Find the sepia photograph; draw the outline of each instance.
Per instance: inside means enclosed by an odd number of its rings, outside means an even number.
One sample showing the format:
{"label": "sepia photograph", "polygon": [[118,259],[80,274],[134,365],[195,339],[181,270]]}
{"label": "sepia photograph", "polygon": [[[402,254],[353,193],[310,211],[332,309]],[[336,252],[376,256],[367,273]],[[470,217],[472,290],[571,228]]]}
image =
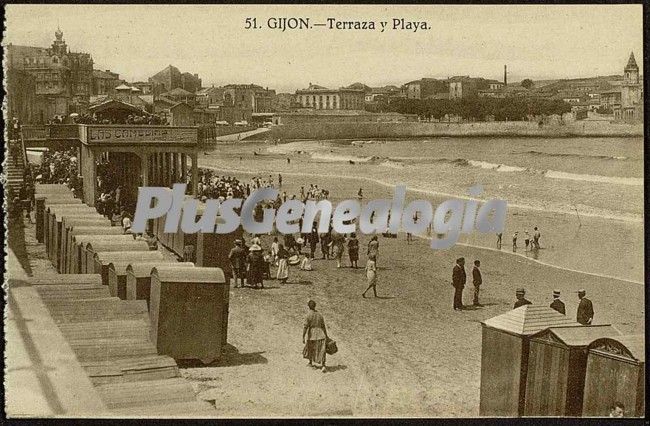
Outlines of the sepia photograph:
{"label": "sepia photograph", "polygon": [[4,225],[4,418],[10,422],[28,418],[126,419],[547,418],[645,418],[644,51],[644,4],[345,5],[341,4],[11,4],[3,6],[4,158],[2,168]]}

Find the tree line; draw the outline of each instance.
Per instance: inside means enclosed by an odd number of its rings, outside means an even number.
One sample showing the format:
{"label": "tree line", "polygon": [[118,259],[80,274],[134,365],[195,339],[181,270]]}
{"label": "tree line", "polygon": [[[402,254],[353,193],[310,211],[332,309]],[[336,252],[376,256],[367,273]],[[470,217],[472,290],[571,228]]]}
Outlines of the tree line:
{"label": "tree line", "polygon": [[443,119],[446,115],[453,116],[458,116],[470,121],[485,121],[492,117],[497,121],[516,121],[525,120],[530,116],[547,116],[555,114],[560,115],[571,111],[571,105],[561,100],[556,100],[533,98],[486,98],[470,97],[459,99],[428,99],[422,100],[418,99],[394,98],[387,102],[381,102],[375,105],[368,105],[366,109],[373,112],[395,112],[405,114],[417,114],[422,120]]}

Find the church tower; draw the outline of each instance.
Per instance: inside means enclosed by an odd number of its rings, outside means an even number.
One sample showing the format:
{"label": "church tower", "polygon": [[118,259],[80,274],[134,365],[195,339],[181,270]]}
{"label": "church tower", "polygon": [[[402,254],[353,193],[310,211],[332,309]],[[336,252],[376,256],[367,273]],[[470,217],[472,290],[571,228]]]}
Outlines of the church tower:
{"label": "church tower", "polygon": [[628,62],[624,69],[624,79],[626,84],[639,84],[639,68],[635,60],[633,52],[631,52]]}
{"label": "church tower", "polygon": [[58,27],[55,33],[55,39],[51,47],[53,53],[60,57],[67,53],[67,47],[65,42],[63,39],[63,32]]}

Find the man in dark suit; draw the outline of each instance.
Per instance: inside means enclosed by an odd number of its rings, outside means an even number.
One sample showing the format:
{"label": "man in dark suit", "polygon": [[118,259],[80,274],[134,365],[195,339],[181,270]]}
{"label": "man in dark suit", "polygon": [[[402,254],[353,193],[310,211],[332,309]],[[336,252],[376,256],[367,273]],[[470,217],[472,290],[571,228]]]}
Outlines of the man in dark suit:
{"label": "man in dark suit", "polygon": [[453,269],[452,280],[452,284],[455,290],[454,295],[453,306],[454,310],[462,310],[463,306],[462,299],[462,294],[466,281],[466,273],[464,269],[465,259],[461,257],[456,260],[456,264]]}
{"label": "man in dark suit", "polygon": [[474,293],[473,304],[475,306],[483,306],[479,302],[479,293],[480,287],[482,283],[482,276],[480,270],[480,260],[474,260],[474,267],[472,272],[473,276]]}
{"label": "man in dark suit", "polygon": [[560,299],[560,290],[554,290],[553,293],[553,300],[551,304],[550,305],[551,308],[564,315],[566,314],[565,309],[565,305]]}
{"label": "man in dark suit", "polygon": [[521,288],[520,288],[516,290],[516,296],[517,300],[514,304],[514,308],[512,309],[515,309],[522,306],[531,304],[533,303],[529,301],[524,297],[525,295],[525,289]]}
{"label": "man in dark suit", "polygon": [[580,300],[577,311],[577,322],[583,325],[590,325],[593,319],[594,312],[592,302],[585,297],[586,292],[583,288],[578,291],[578,296]]}

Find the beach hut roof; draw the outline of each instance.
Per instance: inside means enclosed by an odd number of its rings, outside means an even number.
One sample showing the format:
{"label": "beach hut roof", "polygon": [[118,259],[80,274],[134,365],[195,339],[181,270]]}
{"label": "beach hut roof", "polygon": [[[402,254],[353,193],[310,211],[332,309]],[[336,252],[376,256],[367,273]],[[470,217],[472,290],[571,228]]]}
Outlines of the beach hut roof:
{"label": "beach hut roof", "polygon": [[113,262],[125,261],[129,260],[133,263],[133,259],[138,258],[147,261],[162,259],[163,257],[161,253],[157,251],[148,251],[148,245],[143,241],[136,242],[145,244],[143,245],[137,244],[125,246],[123,251],[96,251],[93,257],[103,263],[107,264]]}
{"label": "beach hut roof", "polygon": [[168,261],[148,262],[136,262],[131,261],[126,267],[126,271],[130,273],[137,278],[149,277],[151,274],[153,268],[190,268],[194,267],[194,263],[190,262],[172,262]]}
{"label": "beach hut roof", "polygon": [[186,283],[190,282],[199,283],[206,283],[221,284],[226,283],[224,274],[221,268],[211,267],[177,268],[165,266],[152,268],[151,273],[152,277],[156,276],[160,282],[181,282]]}
{"label": "beach hut roof", "polygon": [[483,322],[484,325],[490,327],[519,335],[530,335],[535,334],[547,328],[554,327],[579,326],[578,323],[561,314],[548,306],[530,305],[525,305],[498,316],[489,319]]}
{"label": "beach hut roof", "polygon": [[593,349],[600,352],[604,352],[623,357],[632,359],[639,362],[645,362],[645,338],[643,334],[637,335],[628,335],[611,338],[603,338],[595,340],[589,345],[589,349]]}
{"label": "beach hut roof", "polygon": [[616,328],[611,325],[596,325],[588,326],[580,325],[578,326],[571,326],[567,327],[551,328],[542,331],[534,337],[554,341],[558,341],[568,346],[577,347],[586,347],[595,340],[606,337],[617,337],[622,334]]}

